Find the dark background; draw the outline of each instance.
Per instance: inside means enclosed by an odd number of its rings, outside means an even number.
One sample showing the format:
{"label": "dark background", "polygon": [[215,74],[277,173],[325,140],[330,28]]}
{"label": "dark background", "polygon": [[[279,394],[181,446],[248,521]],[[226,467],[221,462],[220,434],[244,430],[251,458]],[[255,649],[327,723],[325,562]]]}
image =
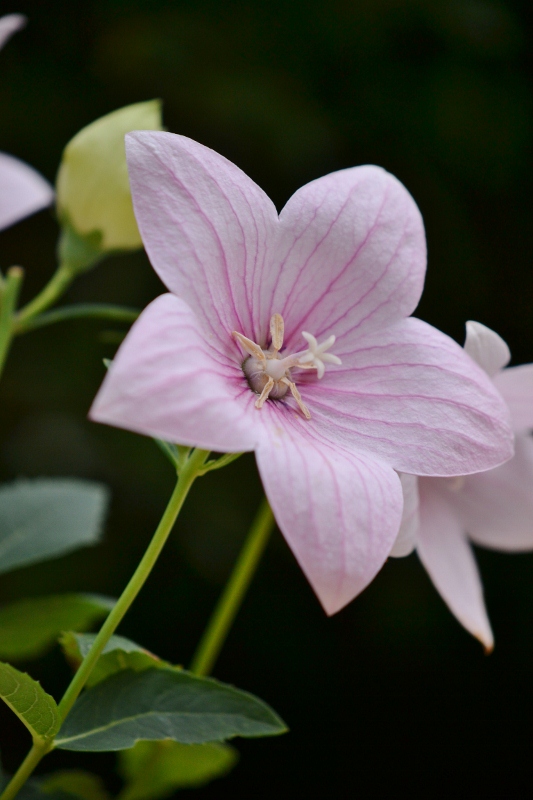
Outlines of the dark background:
{"label": "dark background", "polygon": [[[466,318],[493,326],[510,343],[514,364],[533,360],[531,29],[525,25],[530,2],[422,0],[253,0],[247,3],[216,0],[52,2],[15,0],[0,11],[27,13],[30,25],[12,39],[0,56],[0,147],[33,164],[53,181],[63,146],[78,129],[104,113],[134,101],[162,97],[166,127],[215,148],[248,172],[281,207],[301,184],[337,168],[375,162],[395,173],[415,196],[426,222],[430,258],[426,290],[417,314],[462,342]],[[533,710],[533,556],[478,552],[497,646],[489,658],[448,612],[415,557],[390,561],[365,593],[331,620],[326,618],[280,535],[275,535],[216,668],[216,676],[262,696],[285,718],[292,732],[279,739],[237,742],[242,760],[231,776],[196,792],[197,798],[373,798],[403,791],[414,797],[530,797],[532,776],[531,721]],[[102,357],[113,355],[113,337],[100,322],[67,323],[16,340],[0,389],[0,477],[71,474],[109,482],[114,497],[103,546],[1,578],[0,599],[78,589],[119,594],[162,513],[173,483],[172,470],[150,439],[88,423],[86,413],[103,375]],[[260,500],[261,490],[252,457],[246,456],[230,467],[198,482],[161,560],[120,630],[165,658],[186,665]],[[163,290],[142,254],[111,259],[79,279],[68,295],[68,301],[100,300],[142,306]],[[49,211],[0,234],[0,267],[20,262],[26,269],[25,298],[31,298],[53,271],[57,227]],[[7,768],[14,769],[27,745],[26,735],[2,707],[0,742]],[[59,652],[27,667],[58,698],[69,676]],[[113,757],[57,753],[46,759],[45,771],[62,764],[88,766],[104,775],[114,790]]]}

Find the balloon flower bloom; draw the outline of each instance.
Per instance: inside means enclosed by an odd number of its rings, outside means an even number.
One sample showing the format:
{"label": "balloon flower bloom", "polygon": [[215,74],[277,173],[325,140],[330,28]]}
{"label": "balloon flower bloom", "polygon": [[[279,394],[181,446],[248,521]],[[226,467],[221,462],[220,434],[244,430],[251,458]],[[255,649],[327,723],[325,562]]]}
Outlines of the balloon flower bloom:
{"label": "balloon flower bloom", "polygon": [[[53,199],[53,191],[51,187],[42,176],[30,167],[12,156],[0,152],[0,230],[4,229],[37,211],[49,205]],[[0,18],[0,50],[12,34],[25,25],[25,17],[18,14],[10,14]]]}
{"label": "balloon flower bloom", "polygon": [[337,612],[369,583],[388,557],[399,529],[403,503],[398,470],[426,475],[461,475],[497,466],[513,454],[507,407],[485,373],[452,340],[418,319],[408,318],[417,305],[423,287],[426,259],[423,223],[415,202],[397,179],[378,167],[367,166],[339,171],[309,183],[294,194],[279,215],[264,192],[236,166],[206,147],[172,133],[143,131],[126,136],[128,162],[134,207],[143,242],[154,269],[170,290],[146,308],[122,344],[90,411],[92,419],[174,442],[220,452],[255,451],[259,472],[278,524],[327,613]]}
{"label": "balloon flower bloom", "polygon": [[405,511],[401,532],[392,554],[398,556],[407,555],[415,546],[422,562],[437,589],[452,612],[465,628],[482,642],[488,651],[492,650],[494,639],[484,603],[482,585],[470,542],[489,548],[511,552],[533,550],[533,439],[529,432],[533,427],[533,364],[503,369],[511,357],[506,343],[492,330],[477,322],[468,322],[465,350],[488,374],[508,405],[515,434],[515,455],[510,461],[491,471],[449,479],[402,476],[405,495]]}

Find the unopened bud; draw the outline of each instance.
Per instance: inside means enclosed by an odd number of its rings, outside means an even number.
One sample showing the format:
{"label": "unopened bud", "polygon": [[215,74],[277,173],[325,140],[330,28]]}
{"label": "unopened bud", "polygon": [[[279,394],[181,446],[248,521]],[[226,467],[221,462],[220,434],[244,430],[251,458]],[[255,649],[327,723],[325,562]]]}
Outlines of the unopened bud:
{"label": "unopened bud", "polygon": [[57,178],[57,200],[59,217],[67,237],[85,241],[95,253],[103,254],[113,250],[128,250],[140,248],[142,244],[133,211],[126,161],[124,139],[126,133],[135,130],[160,130],[162,126],[160,101],[154,100],[128,106],[113,112],[97,120],[81,130],[67,145],[64,151]]}

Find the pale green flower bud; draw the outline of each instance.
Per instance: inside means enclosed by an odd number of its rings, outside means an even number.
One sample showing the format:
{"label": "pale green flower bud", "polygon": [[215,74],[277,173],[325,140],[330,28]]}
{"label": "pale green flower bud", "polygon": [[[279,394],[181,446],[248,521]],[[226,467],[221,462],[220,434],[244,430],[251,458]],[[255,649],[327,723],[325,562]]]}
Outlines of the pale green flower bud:
{"label": "pale green flower bud", "polygon": [[[90,124],[75,135],[65,148],[57,177],[57,202],[60,221],[63,227],[61,246],[68,261],[76,261],[79,255],[82,261],[87,261],[82,252],[85,247],[94,254],[93,263],[109,251],[138,249],[142,244],[134,215],[129,185],[124,142],[125,133],[135,130],[162,130],[160,100],[154,100],[131,105],[112,112]],[[73,244],[77,250],[69,255]],[[85,267],[81,262],[77,269]]]}

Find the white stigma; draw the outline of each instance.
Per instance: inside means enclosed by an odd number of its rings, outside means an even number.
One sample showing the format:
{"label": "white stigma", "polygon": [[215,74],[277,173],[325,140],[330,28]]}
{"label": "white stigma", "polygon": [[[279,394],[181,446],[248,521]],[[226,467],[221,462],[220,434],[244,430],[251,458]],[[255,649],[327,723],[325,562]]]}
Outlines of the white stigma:
{"label": "white stigma", "polygon": [[267,399],[281,399],[290,391],[306,419],[310,419],[311,415],[304,403],[291,375],[291,369],[316,369],[318,379],[322,378],[325,372],[326,364],[342,364],[340,358],[327,352],[335,342],[335,336],[331,335],[320,345],[314,336],[307,332],[301,332],[309,346],[307,350],[283,357],[279,353],[283,345],[284,333],[284,322],[281,314],[273,314],[270,323],[271,344],[268,349],[263,349],[257,344],[240,333],[234,331],[233,335],[248,355],[242,365],[243,371],[246,376],[251,389],[259,395],[255,403],[256,408],[261,409]]}
{"label": "white stigma", "polygon": [[308,343],[309,347],[307,351],[300,357],[300,364],[309,364],[317,369],[317,376],[320,380],[325,372],[325,363],[341,365],[341,359],[333,354],[325,352],[333,346],[336,339],[335,335],[331,335],[320,345],[316,338],[310,333],[303,331],[302,335]]}

